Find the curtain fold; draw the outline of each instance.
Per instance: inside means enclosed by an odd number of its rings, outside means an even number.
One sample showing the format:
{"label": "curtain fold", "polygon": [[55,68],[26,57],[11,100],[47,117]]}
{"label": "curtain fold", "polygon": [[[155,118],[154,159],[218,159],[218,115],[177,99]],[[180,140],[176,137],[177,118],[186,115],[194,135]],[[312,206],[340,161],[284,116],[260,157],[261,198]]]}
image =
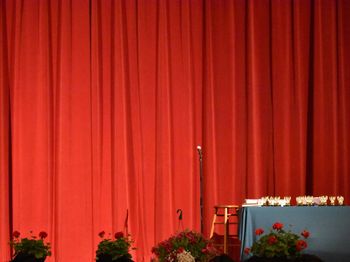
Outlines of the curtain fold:
{"label": "curtain fold", "polygon": [[1,260],[10,260],[10,250],[8,246],[9,237],[12,230],[12,193],[11,150],[11,120],[10,113],[11,115],[10,104],[10,85],[9,81],[10,79],[9,74],[10,70],[8,67],[9,54],[8,37],[6,25],[7,11],[5,2],[0,2],[0,41],[1,45],[0,50],[0,212],[1,216],[0,229],[0,234]]}
{"label": "curtain fold", "polygon": [[[98,233],[103,230],[110,234],[127,229],[135,240],[136,250],[133,254],[135,261],[149,261],[152,246],[184,227],[200,231],[200,193],[198,145],[202,145],[204,157],[204,234],[208,237],[214,204],[239,204],[246,198],[257,198],[267,195],[342,195],[349,200],[350,99],[350,2],[345,0],[331,1],[296,0],[228,1],[199,0],[189,1],[147,0],[61,0],[39,1],[4,0],[0,2],[0,203],[0,261],[8,261],[10,256],[8,243],[11,230],[19,230],[23,236],[45,230],[53,247],[53,256],[47,261],[92,261],[99,241]],[[183,222],[178,221],[177,209],[183,210]]]}

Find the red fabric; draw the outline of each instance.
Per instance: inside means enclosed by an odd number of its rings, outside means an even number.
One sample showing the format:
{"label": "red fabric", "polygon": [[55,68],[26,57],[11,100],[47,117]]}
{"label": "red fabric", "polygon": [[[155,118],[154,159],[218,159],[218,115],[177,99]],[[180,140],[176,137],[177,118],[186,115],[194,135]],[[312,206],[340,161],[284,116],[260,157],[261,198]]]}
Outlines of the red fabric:
{"label": "red fabric", "polygon": [[204,0],[184,1],[146,0],[132,1],[64,0],[36,1],[0,0],[0,65],[0,146],[0,261],[9,260],[8,242],[10,230],[18,230],[24,235],[30,231],[47,231],[53,246],[53,255],[48,261],[93,261],[100,231],[115,232],[123,230],[127,209],[129,213],[128,227],[138,249],[134,255],[136,261],[149,261],[151,247],[177,230],[177,209],[182,208],[184,228],[200,230],[198,144],[204,148],[204,205],[205,235],[209,229],[215,203],[239,204],[246,198],[256,198],[266,195],[344,195],[347,204],[350,196],[350,133],[350,1],[278,1],[210,1]]}

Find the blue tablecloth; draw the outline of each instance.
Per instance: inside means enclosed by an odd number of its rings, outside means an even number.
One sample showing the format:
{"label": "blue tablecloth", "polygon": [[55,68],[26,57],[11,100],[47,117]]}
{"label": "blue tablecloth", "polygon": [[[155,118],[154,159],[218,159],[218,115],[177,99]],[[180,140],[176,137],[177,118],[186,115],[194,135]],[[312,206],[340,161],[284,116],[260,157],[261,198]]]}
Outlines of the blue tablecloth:
{"label": "blue tablecloth", "polygon": [[350,262],[350,206],[312,206],[308,207],[300,206],[294,206],[290,207],[245,207],[241,209],[240,214],[239,236],[242,243],[241,250],[241,259],[243,260],[247,258],[243,251],[245,247],[251,247],[256,238],[255,229],[262,228],[268,232],[275,222],[280,222],[284,224],[284,228],[298,234],[305,229],[310,232],[310,237],[307,239],[308,247],[305,251],[305,253],[316,255],[326,262]]}

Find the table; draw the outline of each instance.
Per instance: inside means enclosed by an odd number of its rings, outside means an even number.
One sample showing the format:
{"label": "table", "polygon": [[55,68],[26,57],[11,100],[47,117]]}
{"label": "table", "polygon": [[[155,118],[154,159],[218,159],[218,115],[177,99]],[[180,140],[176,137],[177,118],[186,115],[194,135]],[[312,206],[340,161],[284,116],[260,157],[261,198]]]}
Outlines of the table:
{"label": "table", "polygon": [[284,224],[284,229],[290,230],[294,233],[298,234],[305,229],[310,232],[310,236],[307,240],[308,246],[304,253],[316,255],[326,262],[341,262],[350,261],[350,206],[293,206],[289,207],[243,207],[240,211],[239,237],[241,241],[241,260],[248,258],[243,252],[245,247],[251,247],[253,243],[257,238],[255,234],[255,229],[259,228],[263,228],[265,232],[269,232],[275,222],[280,222]]}

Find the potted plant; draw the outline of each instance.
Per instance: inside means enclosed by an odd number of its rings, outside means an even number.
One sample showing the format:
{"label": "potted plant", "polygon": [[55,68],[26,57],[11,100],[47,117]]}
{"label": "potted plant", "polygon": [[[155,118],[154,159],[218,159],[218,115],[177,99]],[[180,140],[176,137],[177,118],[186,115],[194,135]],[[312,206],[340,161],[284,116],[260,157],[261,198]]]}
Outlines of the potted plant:
{"label": "potted plant", "polygon": [[169,238],[159,243],[151,249],[155,257],[154,260],[159,262],[168,261],[186,262],[197,261],[209,261],[216,256],[219,252],[213,246],[211,241],[207,240],[200,234],[193,231],[186,230],[172,236]]}
{"label": "potted plant", "polygon": [[[12,236],[12,240],[10,241],[10,245],[14,250],[14,255],[11,261],[16,262],[40,262],[45,261],[46,257],[51,255],[51,247],[49,242],[45,243],[44,239],[47,237],[47,233],[44,231],[39,232],[39,237],[35,236],[20,238],[20,231],[14,231]],[[32,234],[32,231],[29,232]]]}
{"label": "potted plant", "polygon": [[247,247],[244,251],[247,255],[253,255],[246,261],[304,261],[302,252],[307,248],[307,244],[306,239],[311,235],[307,230],[303,230],[300,235],[284,230],[284,226],[281,222],[277,222],[273,224],[272,228],[269,233],[264,235],[264,229],[260,228],[256,229],[255,233],[258,237],[258,239],[251,248]]}
{"label": "potted plant", "polygon": [[102,239],[98,245],[98,248],[96,252],[96,260],[99,262],[105,262],[120,261],[118,262],[127,261],[132,261],[132,257],[129,251],[136,248],[131,247],[133,242],[130,236],[124,236],[123,232],[118,232],[114,234],[114,239],[109,238],[105,238],[105,232],[103,231],[99,233],[99,237]]}

